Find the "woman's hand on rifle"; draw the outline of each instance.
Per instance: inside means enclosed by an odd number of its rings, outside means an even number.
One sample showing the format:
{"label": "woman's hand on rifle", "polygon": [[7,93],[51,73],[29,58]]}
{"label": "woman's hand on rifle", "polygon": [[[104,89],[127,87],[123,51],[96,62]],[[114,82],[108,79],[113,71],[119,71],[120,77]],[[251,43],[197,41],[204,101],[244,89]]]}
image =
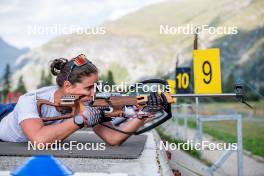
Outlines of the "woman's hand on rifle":
{"label": "woman's hand on rifle", "polygon": [[80,128],[85,127],[92,127],[98,124],[103,121],[105,121],[105,117],[102,108],[93,107],[86,105],[82,111],[77,115],[74,117],[74,121]]}

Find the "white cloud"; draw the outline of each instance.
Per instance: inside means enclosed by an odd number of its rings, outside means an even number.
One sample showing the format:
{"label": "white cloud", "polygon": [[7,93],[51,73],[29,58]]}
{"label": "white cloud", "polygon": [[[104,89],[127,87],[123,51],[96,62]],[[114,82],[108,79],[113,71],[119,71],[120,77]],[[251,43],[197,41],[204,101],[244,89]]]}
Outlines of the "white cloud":
{"label": "white cloud", "polygon": [[17,7],[17,1],[15,0],[6,1],[8,0],[2,0],[0,3],[0,14],[6,13],[17,10],[19,7],[18,5]]}
{"label": "white cloud", "polygon": [[80,0],[73,1],[67,0],[47,0],[43,1],[39,0],[29,0],[25,1],[21,0],[1,0],[0,3],[0,36],[2,37],[10,43],[18,47],[34,47],[40,45],[56,36],[57,35],[37,36],[33,36],[29,35],[27,30],[29,25],[38,25],[45,26],[57,24],[64,26],[72,26],[72,25],[85,28],[100,24],[107,20],[115,20],[131,12],[150,4],[156,3],[162,0],[108,0],[97,1],[95,0],[84,1]]}

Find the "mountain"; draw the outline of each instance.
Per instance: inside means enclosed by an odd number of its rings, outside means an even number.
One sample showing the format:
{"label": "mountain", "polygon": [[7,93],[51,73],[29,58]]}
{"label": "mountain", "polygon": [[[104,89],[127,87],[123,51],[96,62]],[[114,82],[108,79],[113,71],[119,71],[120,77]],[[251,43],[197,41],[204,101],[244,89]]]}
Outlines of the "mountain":
{"label": "mountain", "polygon": [[13,46],[12,46],[5,41],[0,37],[0,56],[1,60],[0,65],[0,77],[2,77],[6,64],[10,64],[12,70],[14,68],[14,64],[16,61],[16,60],[18,57],[26,52],[28,52],[28,49],[24,48],[22,49],[18,49]]}
{"label": "mountain", "polygon": [[[216,47],[220,48],[221,52],[222,71],[223,79],[226,81],[231,74],[239,75],[255,84],[263,84],[263,69],[264,29],[263,25],[264,13],[264,1],[260,0],[245,0],[241,1],[225,0],[220,1],[202,0],[197,1],[189,0],[178,0],[176,1],[168,1],[146,7],[125,16],[115,21],[110,21],[100,25],[106,28],[106,34],[102,35],[78,34],[65,35],[57,37],[40,47],[30,51],[20,56],[16,63],[16,67],[19,69],[14,76],[15,82],[20,75],[24,75],[27,86],[31,89],[35,88],[39,81],[41,69],[48,69],[48,62],[53,59],[62,57],[71,58],[81,53],[85,54],[98,66],[101,73],[103,74],[110,70],[112,70],[116,82],[127,81],[131,83],[143,78],[156,77],[160,77],[172,72],[174,68],[176,55],[181,57],[180,64],[185,65],[189,65],[192,57],[193,35],[174,32],[176,28],[180,26],[196,25],[207,25],[215,27],[232,27],[237,29],[237,34],[229,35],[224,34],[212,35],[207,31],[203,32],[199,36],[199,48],[207,48]],[[161,26],[168,28],[173,31],[169,34],[161,34]]]}

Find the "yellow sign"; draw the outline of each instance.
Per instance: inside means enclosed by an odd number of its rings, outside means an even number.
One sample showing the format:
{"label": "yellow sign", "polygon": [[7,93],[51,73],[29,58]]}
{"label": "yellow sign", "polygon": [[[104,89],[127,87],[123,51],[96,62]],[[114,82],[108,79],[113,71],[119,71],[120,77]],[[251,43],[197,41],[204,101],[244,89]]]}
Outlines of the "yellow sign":
{"label": "yellow sign", "polygon": [[170,88],[170,92],[171,94],[175,94],[175,90],[176,86],[175,88],[176,85],[175,80],[167,80],[168,84]]}
{"label": "yellow sign", "polygon": [[[175,88],[176,90],[176,81],[174,80],[167,80],[170,90],[171,95],[172,94],[175,94],[176,93]],[[176,103],[176,99],[174,96],[173,101],[174,99],[174,103]]]}
{"label": "yellow sign", "polygon": [[220,60],[220,52],[218,48],[213,48],[215,49],[198,50],[194,50],[193,53],[193,59],[194,79],[194,90],[196,94],[204,94],[208,93],[208,94],[212,93],[213,94],[222,93],[221,82]]}

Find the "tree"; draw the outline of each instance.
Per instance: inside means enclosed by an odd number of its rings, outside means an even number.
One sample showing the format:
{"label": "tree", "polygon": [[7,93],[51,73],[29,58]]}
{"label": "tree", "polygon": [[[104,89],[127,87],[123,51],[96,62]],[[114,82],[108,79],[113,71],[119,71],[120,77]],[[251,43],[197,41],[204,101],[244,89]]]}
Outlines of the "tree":
{"label": "tree", "polygon": [[107,76],[105,74],[101,74],[100,76],[100,80],[104,81],[102,82],[107,82]]}
{"label": "tree", "polygon": [[45,74],[44,68],[41,72],[40,84],[37,86],[39,88],[52,85],[53,84],[52,81],[52,77],[51,73],[48,73],[47,77]]}
{"label": "tree", "polygon": [[115,83],[113,74],[111,70],[110,71],[109,69],[107,78],[108,80],[108,84],[110,85],[114,85]]}
{"label": "tree", "polygon": [[113,74],[111,70],[110,70],[106,73],[108,74],[104,74],[100,75],[100,80],[101,80],[111,86],[112,85],[116,84],[115,83]]}
{"label": "tree", "polygon": [[8,63],[5,68],[3,80],[4,85],[3,86],[3,93],[4,97],[7,95],[10,90],[11,86],[10,85],[10,81],[11,75],[10,66]]}
{"label": "tree", "polygon": [[18,85],[15,91],[15,92],[19,92],[23,94],[27,92],[23,79],[23,76],[20,76],[18,81]]}
{"label": "tree", "polygon": [[39,88],[43,87],[45,83],[44,84],[45,76],[45,72],[43,68],[41,71],[41,73],[40,82],[38,86],[36,87]]}
{"label": "tree", "polygon": [[225,85],[223,89],[224,91],[225,92],[229,92],[227,93],[234,92],[235,78],[233,74],[234,73],[231,73],[226,81],[224,85]]}
{"label": "tree", "polygon": [[44,80],[44,84],[45,86],[49,86],[53,84],[52,81],[52,76],[50,72],[49,72],[47,76],[46,76]]}
{"label": "tree", "polygon": [[263,85],[261,86],[260,87],[259,91],[260,93],[260,94],[264,96],[264,85]]}

